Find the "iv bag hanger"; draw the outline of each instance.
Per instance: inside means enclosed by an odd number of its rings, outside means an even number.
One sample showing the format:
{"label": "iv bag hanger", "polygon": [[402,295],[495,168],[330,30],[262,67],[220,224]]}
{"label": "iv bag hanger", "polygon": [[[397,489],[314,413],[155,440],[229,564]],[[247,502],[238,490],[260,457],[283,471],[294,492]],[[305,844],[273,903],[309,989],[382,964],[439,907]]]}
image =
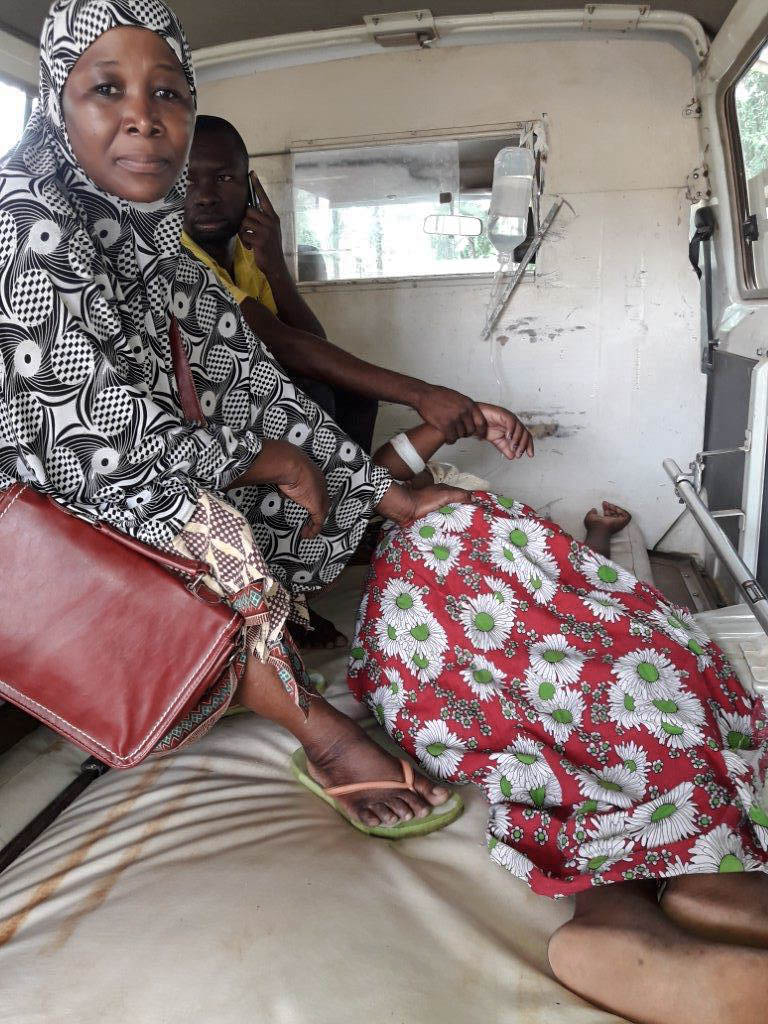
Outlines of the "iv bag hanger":
{"label": "iv bag hanger", "polygon": [[524,254],[511,275],[507,276],[504,271],[511,265],[510,258],[502,262],[495,279],[484,327],[481,336],[483,340],[487,340],[532,259],[535,255],[564,202],[563,197],[557,197]]}
{"label": "iv bag hanger", "polygon": [[534,166],[529,221],[533,223],[533,236],[529,231],[523,243],[512,251],[499,254],[499,268],[494,278],[487,308],[485,323],[481,335],[484,340],[488,338],[530,263],[534,258],[564,201],[560,196],[556,198],[542,222],[540,204],[544,189],[545,168],[548,150],[547,139],[547,119],[545,113],[540,121],[528,123],[519,140],[518,148],[529,148],[534,158]]}

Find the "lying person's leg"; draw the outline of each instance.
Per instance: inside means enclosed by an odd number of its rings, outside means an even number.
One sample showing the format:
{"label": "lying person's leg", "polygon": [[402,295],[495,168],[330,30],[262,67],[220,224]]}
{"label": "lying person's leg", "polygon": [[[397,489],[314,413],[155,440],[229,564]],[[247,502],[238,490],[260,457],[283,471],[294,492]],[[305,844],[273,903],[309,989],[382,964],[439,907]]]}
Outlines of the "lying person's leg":
{"label": "lying person's leg", "polygon": [[[285,690],[274,668],[250,657],[246,672],[233,700],[289,730],[305,749],[311,776],[324,788],[382,780],[403,781],[403,771],[400,762],[388,754],[367,736],[360,727],[317,695],[310,695],[306,715]],[[426,816],[431,808],[444,804],[450,795],[449,791],[416,773],[412,790],[396,789],[363,790],[347,797],[335,798],[350,814],[367,826],[389,825]]]}
{"label": "lying person's leg", "polygon": [[729,846],[727,838],[720,851],[722,871],[715,874],[693,874],[670,879],[661,898],[661,907],[667,917],[686,930],[702,937],[718,941],[768,948],[768,876],[755,872],[746,873],[734,853],[728,852]]}
{"label": "lying person's leg", "polygon": [[549,943],[549,961],[556,976],[564,985],[595,1004],[641,1024],[681,1024],[687,1022],[734,1024],[765,1020],[764,986],[768,962],[768,953],[695,937],[675,925],[657,907],[655,884],[625,882],[606,886],[577,894],[574,918],[555,933]]}

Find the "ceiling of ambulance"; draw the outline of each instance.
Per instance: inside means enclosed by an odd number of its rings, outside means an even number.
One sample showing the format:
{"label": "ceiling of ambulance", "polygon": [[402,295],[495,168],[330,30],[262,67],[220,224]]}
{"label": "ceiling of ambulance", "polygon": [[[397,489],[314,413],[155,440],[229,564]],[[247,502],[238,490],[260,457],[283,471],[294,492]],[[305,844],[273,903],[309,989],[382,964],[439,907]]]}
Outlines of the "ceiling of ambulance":
{"label": "ceiling of ambulance", "polygon": [[[171,0],[186,29],[193,49],[252,38],[311,30],[318,30],[360,24],[364,15],[401,11],[416,8],[403,0],[387,3],[383,0],[338,0],[320,3],[315,0],[210,0]],[[437,0],[428,6],[436,17],[497,11],[582,8],[585,4],[566,0],[456,0]],[[50,0],[0,0],[0,27],[31,42],[37,41],[42,21]],[[735,0],[667,0],[653,5],[657,9],[677,10],[695,16],[712,36],[716,34]]]}

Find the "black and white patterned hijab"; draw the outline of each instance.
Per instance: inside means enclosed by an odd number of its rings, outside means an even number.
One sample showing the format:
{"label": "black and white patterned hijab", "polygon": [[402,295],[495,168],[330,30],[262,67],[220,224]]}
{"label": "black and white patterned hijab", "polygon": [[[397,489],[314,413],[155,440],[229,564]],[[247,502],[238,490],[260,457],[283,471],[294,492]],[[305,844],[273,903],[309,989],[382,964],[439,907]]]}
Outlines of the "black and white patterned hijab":
{"label": "black and white patterned hijab", "polygon": [[204,429],[183,422],[172,367],[168,334],[174,279],[183,261],[186,279],[198,278],[196,291],[209,292],[207,303],[188,309],[182,295],[178,312],[188,346],[226,341],[236,361],[239,348],[247,381],[247,354],[254,344],[235,307],[210,281],[206,271],[180,255],[186,171],[163,199],[151,204],[135,204],[102,191],[77,163],[67,136],[60,99],[63,87],[78,58],[102,33],[119,26],[148,28],[160,35],[179,59],[194,98],[195,85],[188,44],[175,14],[160,0],[55,0],[42,31],[39,103],[18,144],[0,165],[0,487],[21,478],[81,513],[99,516],[150,542],[164,543],[190,519],[200,486],[221,488],[239,476],[257,454],[261,444],[248,419],[236,433],[222,422]]}

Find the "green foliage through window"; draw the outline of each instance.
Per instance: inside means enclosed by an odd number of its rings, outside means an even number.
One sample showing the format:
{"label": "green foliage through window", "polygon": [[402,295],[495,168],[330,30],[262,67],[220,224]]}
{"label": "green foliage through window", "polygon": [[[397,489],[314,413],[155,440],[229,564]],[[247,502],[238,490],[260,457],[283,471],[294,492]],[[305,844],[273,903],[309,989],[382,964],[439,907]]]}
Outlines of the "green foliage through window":
{"label": "green foliage through window", "polygon": [[736,87],[736,108],[746,174],[748,179],[753,177],[768,166],[768,47],[766,47],[759,58],[750,68]]}

